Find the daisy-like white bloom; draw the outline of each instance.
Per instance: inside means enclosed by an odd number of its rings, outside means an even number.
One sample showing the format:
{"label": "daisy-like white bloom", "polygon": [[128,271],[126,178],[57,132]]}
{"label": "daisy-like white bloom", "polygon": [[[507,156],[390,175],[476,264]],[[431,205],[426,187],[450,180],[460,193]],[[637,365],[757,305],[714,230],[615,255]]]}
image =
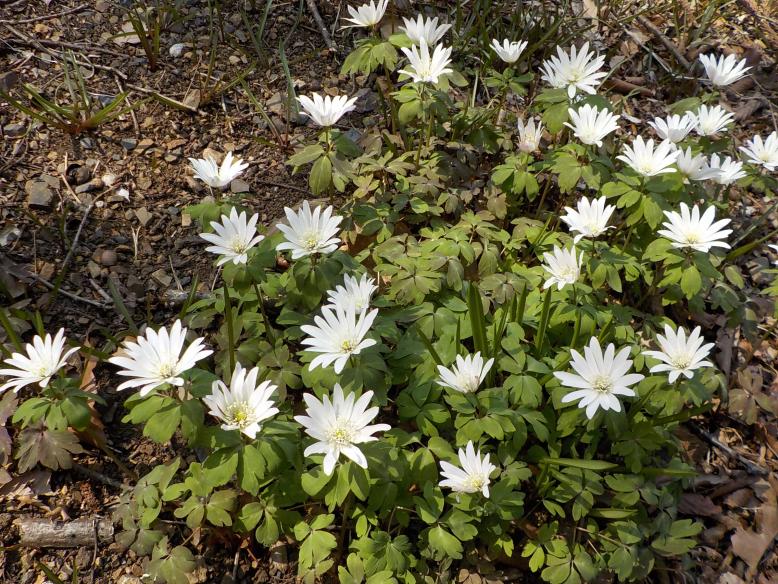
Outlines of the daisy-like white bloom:
{"label": "daisy-like white bloom", "polygon": [[694,129],[696,122],[695,117],[688,112],[682,116],[680,115],[674,115],[663,118],[656,117],[653,122],[648,123],[655,131],[658,136],[663,140],[668,140],[673,143],[677,143],[681,141]]}
{"label": "daisy-like white bloom", "polygon": [[691,147],[687,147],[686,150],[678,150],[678,156],[676,160],[676,164],[683,177],[684,184],[688,184],[689,180],[700,181],[708,178],[705,169],[708,165],[707,157],[703,154],[693,155]]}
{"label": "daisy-like white bloom", "polygon": [[409,76],[417,83],[430,83],[434,84],[438,83],[439,77],[453,71],[448,65],[452,62],[450,58],[452,49],[438,45],[434,47],[432,54],[430,54],[429,45],[421,38],[419,45],[401,49],[408,59],[410,68],[397,71]]}
{"label": "daisy-like white bloom", "polygon": [[706,55],[700,55],[699,59],[704,66],[706,75],[713,85],[719,87],[727,86],[744,77],[746,73],[751,67],[746,66],[747,61],[745,59],[738,61],[736,56],[732,54],[726,57],[722,55],[717,59],[714,54],[708,54]]}
{"label": "daisy-like white bloom", "polygon": [[609,344],[603,353],[597,337],[592,337],[588,346],[584,348],[584,356],[571,348],[572,361],[571,365],[576,374],[565,372],[555,372],[554,376],[566,387],[574,390],[564,396],[562,402],[567,403],[577,400],[581,400],[578,404],[578,408],[586,408],[586,416],[591,420],[598,409],[621,411],[621,404],[617,396],[620,395],[634,397],[635,393],[631,386],[645,378],[642,374],[629,373],[633,361],[629,359],[630,347],[625,347],[616,354],[614,344]]}
{"label": "daisy-like white bloom", "polygon": [[340,240],[337,236],[339,223],[344,219],[340,216],[332,216],[334,209],[331,205],[322,211],[322,207],[318,205],[312,213],[307,199],[297,213],[288,207],[284,209],[289,225],[283,224],[275,225],[284,235],[286,240],[276,247],[277,251],[292,250],[292,259],[297,259],[314,254],[329,254],[336,250],[340,244]]}
{"label": "daisy-like white bloom", "polygon": [[732,221],[728,218],[714,222],[715,216],[715,210],[714,206],[709,207],[701,217],[697,204],[691,210],[683,201],[680,205],[681,213],[673,211],[664,213],[669,221],[662,224],[666,229],[658,230],[658,234],[668,238],[671,242],[672,247],[677,248],[689,247],[699,252],[707,252],[714,247],[730,248],[729,244],[724,241],[731,233],[732,229],[721,229]]}
{"label": "daisy-like white bloom", "polygon": [[743,170],[743,163],[735,160],[728,156],[725,158],[721,157],[717,154],[713,154],[703,171],[705,178],[709,178],[722,185],[728,185],[746,176],[746,174]]}
{"label": "daisy-like white bloom", "polygon": [[441,365],[437,366],[440,376],[437,381],[439,385],[450,388],[461,393],[473,393],[477,391],[480,385],[486,377],[494,362],[492,357],[485,362],[479,351],[473,355],[467,355],[465,358],[460,355],[456,355],[455,365],[450,369]]}
{"label": "daisy-like white bloom", "polygon": [[746,143],[746,147],[740,147],[740,150],[747,156],[750,163],[763,166],[769,171],[775,171],[778,167],[778,132],[774,131],[763,141],[760,135],[756,135]]}
{"label": "daisy-like white bloom", "polygon": [[371,1],[356,8],[349,6],[348,9],[351,18],[346,18],[346,20],[353,23],[342,28],[355,27],[371,27],[377,25],[383,17],[388,5],[388,0],[371,0]]}
{"label": "daisy-like white bloom", "polygon": [[474,493],[481,492],[485,498],[489,498],[489,476],[497,467],[489,462],[490,455],[481,456],[480,450],[476,451],[472,441],[468,441],[465,449],[458,449],[458,455],[461,468],[445,461],[441,461],[441,475],[445,480],[440,481],[439,486],[443,488],[448,488],[457,493]]}
{"label": "daisy-like white bloom", "polygon": [[257,366],[247,371],[237,362],[229,387],[220,380],[214,381],[212,385],[211,394],[203,397],[202,401],[210,408],[209,413],[222,421],[221,427],[225,430],[238,430],[253,440],[261,429],[261,422],[273,416],[279,412],[271,398],[273,393],[278,388],[268,380],[258,384],[257,379],[259,372]]}
{"label": "daisy-like white bloom", "polygon": [[315,325],[302,325],[301,330],[310,336],[302,340],[302,344],[307,346],[306,350],[315,353],[320,353],[309,363],[309,369],[313,370],[319,366],[327,367],[334,362],[334,370],[337,374],[341,373],[350,357],[358,354],[364,349],[376,344],[376,340],[365,338],[378,313],[378,309],[357,313],[353,306],[345,306],[335,305],[334,307],[322,306],[322,315],[314,317]]}
{"label": "daisy-like white bloom", "polygon": [[0,393],[11,388],[15,393],[27,385],[36,384],[43,388],[47,387],[53,375],[65,366],[67,360],[79,347],[71,348],[63,352],[65,345],[64,328],[61,328],[53,338],[47,333],[44,338],[37,336],[33,338],[32,342],[25,345],[26,355],[19,353],[13,353],[11,357],[3,363],[11,368],[0,369],[0,377],[6,377],[11,379],[0,387]]}
{"label": "daisy-like white bloom", "polygon": [[347,113],[354,110],[357,97],[337,96],[334,97],[327,95],[323,97],[317,93],[313,93],[311,97],[305,96],[301,96],[297,98],[304,109],[303,113],[311,118],[315,123],[321,127],[330,127],[337,123],[340,118]]}
{"label": "daisy-like white bloom", "polygon": [[673,173],[677,170],[673,165],[679,155],[672,142],[665,140],[658,144],[655,150],[653,138],[645,142],[641,136],[637,136],[631,146],[624,145],[623,154],[616,157],[627,164],[640,175],[648,177],[666,173]]}
{"label": "daisy-like white bloom", "polygon": [[592,199],[591,203],[585,196],[577,202],[577,211],[569,207],[565,207],[566,215],[560,218],[568,225],[570,231],[579,233],[574,237],[574,243],[578,243],[581,238],[596,238],[608,229],[613,228],[607,225],[609,219],[616,207],[612,205],[606,205],[607,198],[603,196],[598,199]]}
{"label": "daisy-like white bloom", "polygon": [[371,278],[365,273],[359,280],[355,277],[349,275],[345,275],[343,285],[337,285],[335,290],[329,290],[327,293],[330,309],[339,306],[345,311],[352,306],[357,314],[362,312],[369,308],[371,299],[373,294],[378,288],[375,284],[375,279]]}
{"label": "daisy-like white bloom", "polygon": [[595,57],[593,52],[589,53],[589,43],[585,42],[579,52],[574,45],[569,54],[564,52],[561,47],[557,47],[557,57],[553,56],[544,62],[541,68],[543,73],[542,79],[546,81],[553,87],[558,88],[567,87],[569,99],[573,98],[578,90],[591,94],[596,94],[596,87],[608,73],[599,71],[605,62],[605,56]]}
{"label": "daisy-like white bloom", "polygon": [[505,62],[511,64],[516,62],[526,47],[528,43],[527,41],[520,41],[512,42],[507,39],[503,40],[502,44],[496,39],[492,39],[491,47],[500,58]]}
{"label": "daisy-like white bloom", "polygon": [[549,273],[550,277],[545,282],[543,288],[546,289],[556,284],[559,290],[563,289],[565,285],[573,284],[579,279],[583,257],[583,251],[577,258],[575,246],[568,250],[555,246],[552,253],[548,252],[544,253],[544,258],[547,264],[542,267]]}
{"label": "daisy-like white bloom", "polygon": [[701,327],[697,326],[687,338],[685,328],[679,327],[675,332],[668,324],[664,328],[665,335],[657,334],[657,338],[661,351],[652,350],[642,352],[646,356],[657,359],[663,362],[650,368],[650,372],[669,372],[668,379],[670,383],[674,383],[680,375],[684,375],[688,380],[692,378],[696,369],[714,366],[711,362],[705,360],[714,344],[710,343],[703,345],[704,339],[700,337]]}
{"label": "daisy-like white bloom", "polygon": [[695,116],[696,121],[695,130],[700,136],[714,136],[720,132],[727,131],[727,126],[733,121],[734,116],[731,112],[727,112],[722,106],[718,105],[710,107],[701,105]]}
{"label": "daisy-like white bloom", "polygon": [[209,157],[202,159],[189,158],[195,177],[213,188],[223,188],[227,186],[247,168],[248,164],[239,159],[234,158],[232,152],[227,152],[220,167],[213,158]]}
{"label": "daisy-like white bloom", "polygon": [[118,375],[132,378],[117,386],[118,390],[140,387],[139,392],[142,398],[159,386],[166,383],[176,386],[182,386],[184,382],[180,375],[193,368],[198,361],[210,355],[213,351],[205,348],[204,338],[198,338],[182,353],[187,331],[177,319],[169,332],[163,327],[157,332],[148,327],[144,336],[138,337],[137,342],[125,341],[123,346],[125,354],[111,357],[108,361],[122,368]]}
{"label": "daisy-like white bloom", "polygon": [[588,104],[585,104],[576,110],[569,107],[568,112],[572,123],[566,122],[565,125],[569,127],[577,138],[584,144],[602,146],[603,138],[618,128],[617,120],[621,116],[612,114],[609,110],[603,108],[601,110]]}
{"label": "daisy-like white bloom", "polygon": [[230,261],[237,265],[246,263],[248,258],[247,252],[258,243],[264,239],[264,235],[257,235],[256,225],[259,219],[259,214],[254,214],[248,221],[246,211],[239,213],[233,207],[229,216],[222,214],[221,223],[213,221],[209,223],[216,233],[201,233],[200,237],[213,245],[206,248],[206,251],[220,255],[216,265],[220,266]]}
{"label": "daisy-like white bloom", "polygon": [[367,468],[367,460],[358,445],[377,440],[373,433],[389,431],[392,427],[387,424],[368,425],[380,411],[378,407],[367,408],[373,396],[373,391],[367,391],[358,400],[352,391],[345,398],[340,384],[335,383],[332,400],[326,394],[321,402],[312,394],[302,394],[306,405],[306,414],[293,417],[316,442],[305,449],[304,456],[315,454],[324,454],[323,469],[326,475],[332,475],[341,453],[363,468]]}
{"label": "daisy-like white bloom", "polygon": [[435,45],[446,33],[450,29],[452,25],[448,24],[438,24],[439,20],[437,17],[426,19],[420,13],[414,22],[414,19],[403,18],[404,25],[399,29],[404,32],[411,42],[416,45],[420,44],[422,40],[429,46]]}
{"label": "daisy-like white bloom", "polygon": [[524,152],[530,153],[536,151],[539,147],[540,142],[542,138],[543,128],[543,123],[538,123],[536,127],[534,118],[530,118],[526,124],[520,119],[519,119],[517,124],[519,136],[519,149]]}

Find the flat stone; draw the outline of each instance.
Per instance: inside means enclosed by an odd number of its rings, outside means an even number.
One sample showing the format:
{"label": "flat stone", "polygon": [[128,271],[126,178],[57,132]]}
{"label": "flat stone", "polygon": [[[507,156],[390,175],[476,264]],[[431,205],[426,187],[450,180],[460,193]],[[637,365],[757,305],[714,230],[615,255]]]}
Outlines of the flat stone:
{"label": "flat stone", "polygon": [[22,135],[25,131],[25,125],[18,123],[14,123],[12,124],[8,124],[3,127],[3,131],[6,136],[11,137],[17,137]]}
{"label": "flat stone", "polygon": [[25,191],[28,195],[27,200],[28,207],[43,208],[50,208],[54,196],[52,191],[46,183],[41,181],[34,181],[28,180],[25,184]]}
{"label": "flat stone", "polygon": [[91,177],[91,171],[86,165],[77,167],[74,173],[75,185],[81,185],[88,182]]}
{"label": "flat stone", "polygon": [[135,210],[135,214],[138,219],[145,228],[147,223],[151,220],[152,216],[144,206],[140,208]]}
{"label": "flat stone", "polygon": [[153,140],[149,138],[146,138],[137,143],[137,151],[141,153],[144,152],[154,144]]}
{"label": "flat stone", "polygon": [[234,179],[230,184],[230,189],[232,193],[245,193],[250,191],[249,185],[244,181],[240,179]]}
{"label": "flat stone", "polygon": [[224,153],[215,150],[210,148],[206,148],[203,152],[203,158],[206,159],[210,158],[214,160],[217,164],[221,164],[225,155]]}
{"label": "flat stone", "polygon": [[165,287],[169,286],[172,282],[172,277],[167,274],[163,269],[159,269],[151,274],[151,278],[159,284]]}
{"label": "flat stone", "polygon": [[99,178],[95,178],[86,183],[77,186],[75,190],[76,194],[80,194],[90,192],[101,189],[104,185],[103,181]]}
{"label": "flat stone", "polygon": [[133,138],[123,138],[120,142],[121,145],[125,150],[130,151],[136,148],[138,144],[137,140]]}

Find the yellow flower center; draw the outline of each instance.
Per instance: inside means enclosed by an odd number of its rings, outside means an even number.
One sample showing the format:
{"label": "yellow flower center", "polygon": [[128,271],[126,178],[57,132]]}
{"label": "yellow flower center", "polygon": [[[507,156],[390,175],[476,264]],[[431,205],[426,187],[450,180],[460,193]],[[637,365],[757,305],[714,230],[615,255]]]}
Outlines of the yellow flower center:
{"label": "yellow flower center", "polygon": [[479,491],[484,487],[485,481],[482,476],[477,476],[469,475],[465,482],[466,486],[474,491]]}
{"label": "yellow flower center", "polygon": [[328,436],[329,441],[341,446],[346,446],[353,443],[353,431],[349,425],[341,422],[341,425],[337,425],[329,431]]}
{"label": "yellow flower center", "polygon": [[608,393],[612,390],[613,384],[612,380],[607,376],[601,375],[594,378],[592,385],[593,389],[602,393]]}
{"label": "yellow flower center", "polygon": [[317,232],[308,232],[301,238],[301,242],[303,245],[303,247],[309,251],[312,251],[316,250],[319,244],[319,236]]}
{"label": "yellow flower center", "polygon": [[165,363],[160,365],[159,370],[159,376],[166,379],[175,376],[175,368],[173,364],[169,363]]}
{"label": "yellow flower center", "polygon": [[357,343],[351,339],[347,339],[342,341],[340,346],[341,352],[346,353],[352,353],[357,347]]}
{"label": "yellow flower center", "polygon": [[228,412],[228,415],[234,424],[241,428],[248,426],[251,422],[251,412],[248,404],[244,402],[238,402],[230,405]]}

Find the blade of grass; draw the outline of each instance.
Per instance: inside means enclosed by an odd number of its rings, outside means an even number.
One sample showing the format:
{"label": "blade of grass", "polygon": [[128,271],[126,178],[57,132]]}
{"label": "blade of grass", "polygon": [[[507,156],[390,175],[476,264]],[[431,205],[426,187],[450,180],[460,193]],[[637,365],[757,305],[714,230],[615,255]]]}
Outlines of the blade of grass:
{"label": "blade of grass", "polygon": [[426,347],[436,364],[440,366],[444,365],[439,355],[435,349],[429,338],[423,333],[419,327],[416,327],[416,331],[423,343]]}
{"label": "blade of grass", "polygon": [[486,321],[480,294],[476,282],[470,282],[467,299],[468,311],[471,323],[472,332],[475,351],[479,351],[483,357],[489,354],[488,343],[486,333]]}
{"label": "blade of grass", "polygon": [[125,320],[131,332],[134,336],[139,336],[139,329],[132,317],[116,287],[115,283],[112,278],[108,278],[108,282],[109,292],[112,298],[115,307],[117,311]]}

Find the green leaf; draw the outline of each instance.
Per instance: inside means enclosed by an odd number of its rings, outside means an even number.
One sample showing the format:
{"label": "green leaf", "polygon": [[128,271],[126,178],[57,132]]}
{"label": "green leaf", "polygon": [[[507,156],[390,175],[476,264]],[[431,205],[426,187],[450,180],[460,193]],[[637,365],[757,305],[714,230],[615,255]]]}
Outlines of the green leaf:
{"label": "green leaf", "polygon": [[430,548],[435,552],[436,558],[442,559],[446,557],[456,559],[462,559],[463,546],[460,541],[453,535],[440,526],[429,528],[428,535],[428,540]]}
{"label": "green leaf", "polygon": [[586,470],[599,471],[612,469],[618,467],[618,465],[604,461],[566,458],[543,458],[540,462],[556,466],[560,466],[584,469]]}
{"label": "green leaf", "polygon": [[320,194],[326,191],[332,183],[332,163],[329,157],[323,156],[316,160],[312,167],[309,179],[310,186],[314,194]]}
{"label": "green leaf", "polygon": [[700,274],[697,268],[693,265],[688,265],[683,271],[680,284],[681,288],[688,300],[692,298],[702,289],[702,283]]}

